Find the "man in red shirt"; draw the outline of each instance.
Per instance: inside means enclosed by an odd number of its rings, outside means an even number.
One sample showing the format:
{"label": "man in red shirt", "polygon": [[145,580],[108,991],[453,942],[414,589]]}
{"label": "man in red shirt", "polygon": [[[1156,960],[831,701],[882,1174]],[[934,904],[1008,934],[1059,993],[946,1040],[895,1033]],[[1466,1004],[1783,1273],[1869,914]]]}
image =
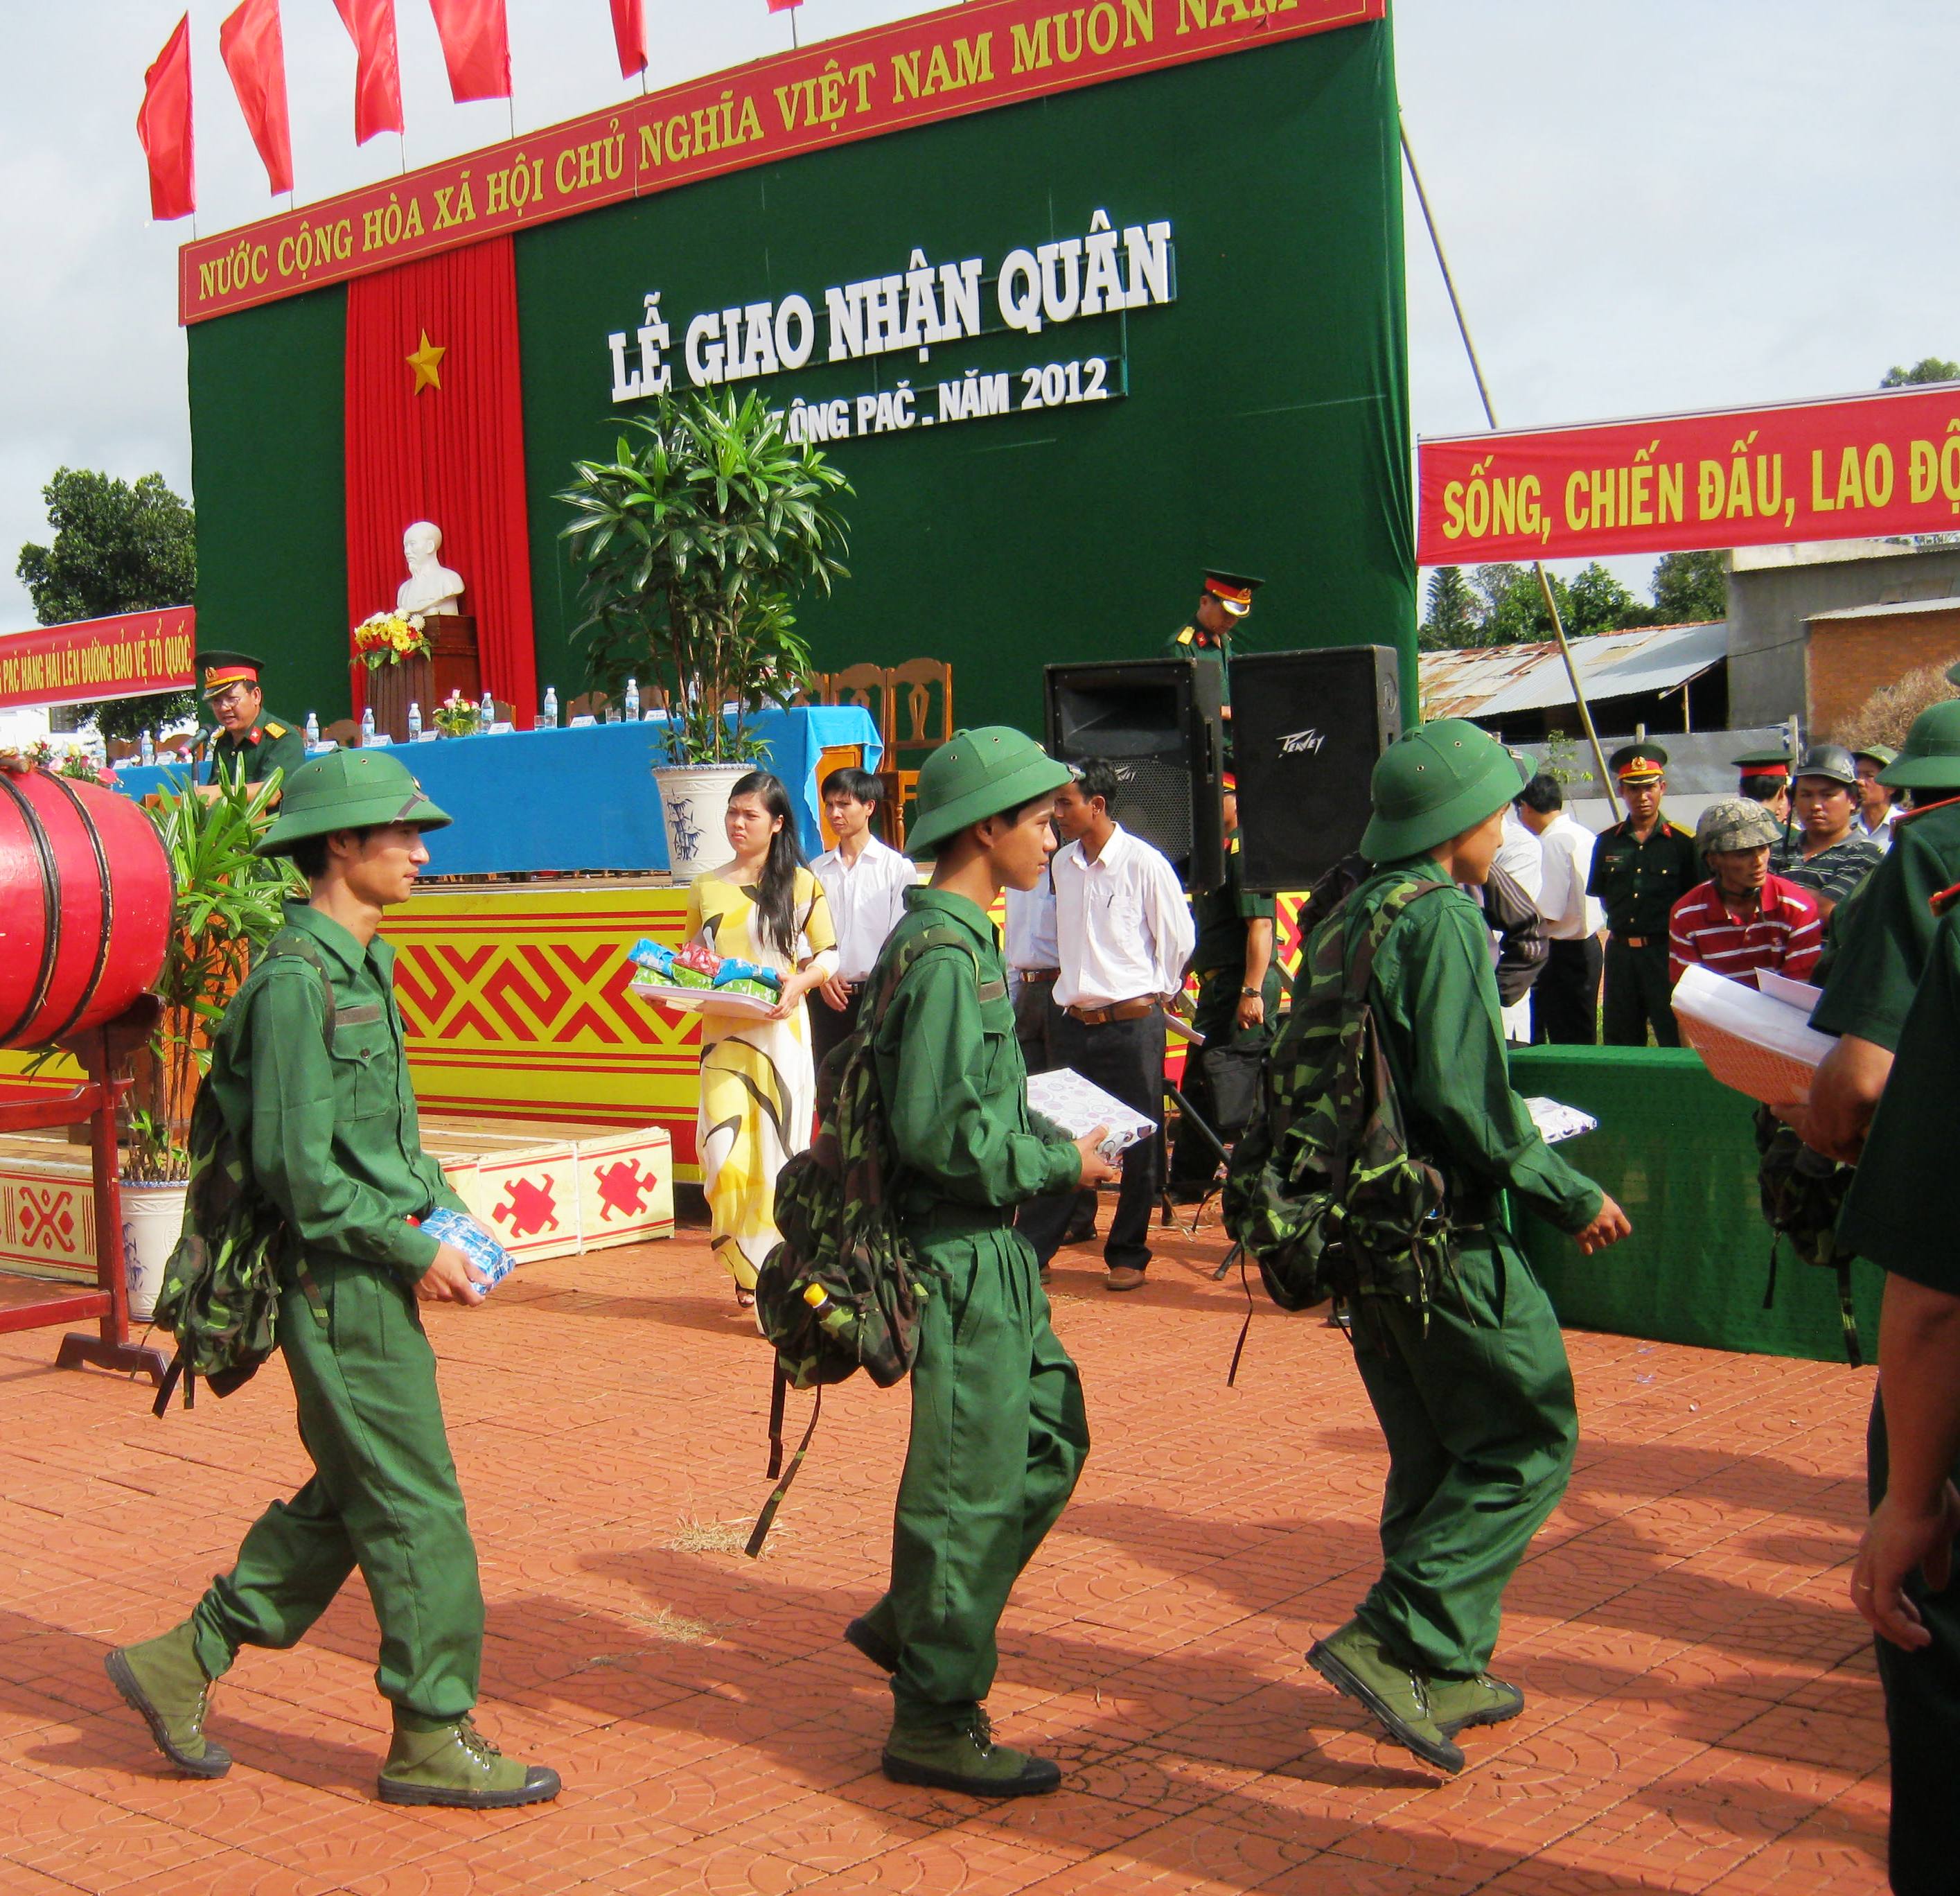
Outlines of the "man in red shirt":
{"label": "man in red shirt", "polygon": [[1716,973],[1747,983],[1758,969],[1768,968],[1799,980],[1809,978],[1822,945],[1822,919],[1817,900],[1810,891],[1769,871],[1769,855],[1781,831],[1765,805],[1742,798],[1720,800],[1704,810],[1696,828],[1695,847],[1711,876],[1676,901],[1669,914],[1670,980],[1678,983],[1686,965],[1699,963]]}

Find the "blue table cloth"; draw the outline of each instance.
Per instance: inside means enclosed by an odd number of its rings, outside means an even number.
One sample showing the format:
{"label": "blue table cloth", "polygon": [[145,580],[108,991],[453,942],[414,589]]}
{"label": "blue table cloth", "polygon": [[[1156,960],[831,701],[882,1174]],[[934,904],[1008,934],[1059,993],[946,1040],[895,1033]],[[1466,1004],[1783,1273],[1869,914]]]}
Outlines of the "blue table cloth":
{"label": "blue table cloth", "polygon": [[[450,827],[428,833],[431,875],[462,875],[587,870],[666,872],[670,865],[651,767],[667,762],[664,719],[437,741],[393,747],[434,801],[456,820]],[[796,805],[805,851],[813,855],[821,848],[817,774],[822,752],[837,747],[862,746],[866,769],[879,764],[883,747],[873,719],[860,706],[766,710],[752,717],[749,725],[768,747],[766,766],[784,779]],[[118,767],[119,786],[138,798],[164,785],[166,769],[124,766]]]}

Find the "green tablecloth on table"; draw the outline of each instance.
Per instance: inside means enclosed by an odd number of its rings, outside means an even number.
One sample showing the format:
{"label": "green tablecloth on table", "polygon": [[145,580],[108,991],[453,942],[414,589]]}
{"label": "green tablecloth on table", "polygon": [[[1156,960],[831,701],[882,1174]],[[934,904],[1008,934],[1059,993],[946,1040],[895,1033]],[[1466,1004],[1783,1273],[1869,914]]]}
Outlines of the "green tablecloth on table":
{"label": "green tablecloth on table", "polygon": [[[1751,1101],[1711,1079],[1691,1050],[1548,1047],[1513,1050],[1511,1073],[1519,1093],[1548,1096],[1596,1117],[1599,1127],[1564,1146],[1564,1155],[1618,1200],[1633,1223],[1634,1235],[1609,1251],[1587,1259],[1562,1234],[1526,1212],[1517,1218],[1520,1241],[1565,1325],[1659,1340],[1825,1361],[1844,1360],[1834,1273],[1806,1265],[1781,1247],[1773,1308],[1764,1309],[1770,1234],[1759,1210]],[[1881,1272],[1862,1263],[1854,1267],[1855,1299],[1867,1361],[1874,1359]]]}

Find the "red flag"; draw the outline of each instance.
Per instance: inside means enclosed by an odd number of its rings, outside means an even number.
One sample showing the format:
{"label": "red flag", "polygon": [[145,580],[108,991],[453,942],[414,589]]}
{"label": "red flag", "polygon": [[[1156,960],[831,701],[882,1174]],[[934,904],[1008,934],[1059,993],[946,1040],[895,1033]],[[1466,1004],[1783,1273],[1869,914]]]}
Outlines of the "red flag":
{"label": "red flag", "polygon": [[511,96],[511,66],[504,0],[430,0],[443,48],[453,100],[457,103]]}
{"label": "red flag", "polygon": [[768,11],[772,13],[788,10],[800,5],[803,0],[767,0]]}
{"label": "red flag", "polygon": [[402,132],[404,127],[393,0],[334,0],[337,9],[357,48],[355,135],[358,145],[382,132]]}
{"label": "red flag", "polygon": [[145,74],[144,100],[136,118],[138,137],[148,162],[153,219],[170,220],[192,213],[196,206],[194,175],[191,72],[187,12]]}
{"label": "red flag", "polygon": [[610,0],[612,22],[622,77],[628,78],[644,72],[648,65],[644,18],[644,0]]}
{"label": "red flag", "polygon": [[271,190],[276,193],[292,190],[292,165],[282,37],[278,0],[245,0],[220,24],[220,50],[253,139],[268,173]]}

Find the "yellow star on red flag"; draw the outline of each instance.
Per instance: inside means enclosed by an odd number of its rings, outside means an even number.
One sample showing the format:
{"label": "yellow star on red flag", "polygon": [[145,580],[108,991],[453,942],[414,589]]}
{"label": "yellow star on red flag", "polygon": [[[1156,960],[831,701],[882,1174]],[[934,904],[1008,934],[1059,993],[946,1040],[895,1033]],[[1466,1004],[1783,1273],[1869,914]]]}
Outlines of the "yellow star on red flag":
{"label": "yellow star on red flag", "polygon": [[439,366],[447,346],[432,344],[425,329],[420,332],[419,347],[405,358],[415,373],[415,379],[412,394],[419,394],[426,386],[441,390]]}

